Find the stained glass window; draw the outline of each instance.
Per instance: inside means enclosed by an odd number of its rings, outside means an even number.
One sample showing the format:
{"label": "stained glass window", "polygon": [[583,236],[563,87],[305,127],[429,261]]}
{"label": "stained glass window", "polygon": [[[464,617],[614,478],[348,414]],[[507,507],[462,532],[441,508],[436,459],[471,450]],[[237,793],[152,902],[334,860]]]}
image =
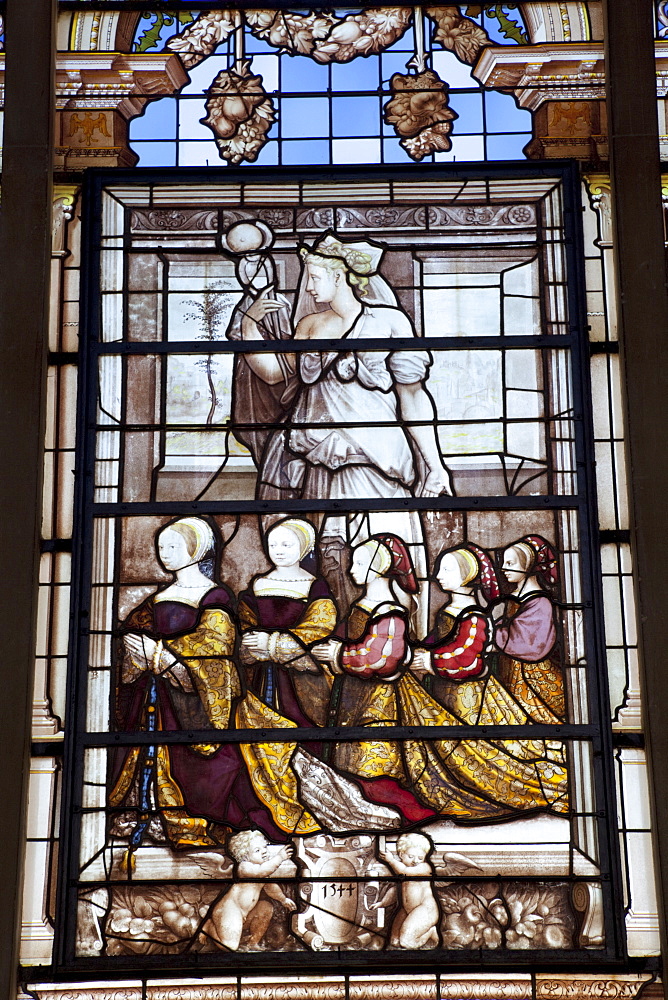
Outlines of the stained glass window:
{"label": "stained glass window", "polygon": [[136,26],[135,51],[171,50],[180,53],[191,79],[178,98],[152,104],[131,126],[132,147],[143,165],[213,165],[217,162],[271,164],[384,163],[519,158],[530,137],[530,112],[517,107],[511,95],[485,91],[470,69],[483,46],[495,44],[525,44],[528,40],[520,9],[499,4],[486,8],[468,5],[473,17],[460,15],[456,8],[428,8],[418,14],[408,7],[326,13],[287,11],[192,11],[176,15],[146,14]]}
{"label": "stained glass window", "polygon": [[[99,997],[255,1000],[450,997],[583,997],[595,989],[632,997],[655,975],[658,937],[638,664],[607,175],[524,159],[566,155],[594,162],[607,156],[598,4],[469,4],[425,9],[233,10],[110,4],[103,10],[67,1],[60,6],[58,127],[56,213],[41,594],[22,957],[25,983],[40,1000]],[[134,163],[147,170],[95,172],[78,192],[81,167]],[[511,164],[460,167],[461,160],[512,160]]]}
{"label": "stained glass window", "polygon": [[617,947],[611,895],[617,876],[608,824],[607,773],[591,530],[593,483],[583,451],[588,430],[577,270],[569,253],[574,215],[569,173],[539,170],[503,179],[492,174],[324,180],[306,178],[149,182],[140,175],[99,180],[87,204],[101,223],[90,247],[84,426],[88,428],[80,479],[81,544],[74,549],[81,627],[72,661],[79,680],[71,710],[79,719],[65,792],[79,823],[68,834],[64,861],[70,887],[60,946],[68,967],[130,968],[134,960],[236,967],[286,953],[299,968],[340,952],[376,954],[385,966],[419,953],[419,961],[470,961],[471,950],[614,956]]}

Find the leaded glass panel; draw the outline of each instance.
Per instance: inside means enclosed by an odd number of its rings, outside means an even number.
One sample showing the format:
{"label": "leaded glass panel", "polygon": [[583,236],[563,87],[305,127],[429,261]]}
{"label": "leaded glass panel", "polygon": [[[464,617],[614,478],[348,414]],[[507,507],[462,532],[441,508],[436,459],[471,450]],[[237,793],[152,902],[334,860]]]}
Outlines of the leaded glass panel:
{"label": "leaded glass panel", "polygon": [[500,5],[462,8],[391,8],[323,11],[273,10],[192,10],[175,14],[147,13],[138,21],[134,44],[137,52],[172,51],[180,54],[191,80],[176,99],[152,106],[130,127],[133,145],[142,165],[214,165],[217,155],[229,163],[251,162],[267,165],[378,163],[519,158],[530,137],[531,112],[517,107],[509,95],[486,92],[470,70],[482,48],[488,45],[525,45],[529,41],[520,8]]}
{"label": "leaded glass panel", "polygon": [[89,247],[85,402],[80,426],[86,447],[78,501],[83,543],[75,554],[79,622],[72,664],[78,679],[71,710],[80,727],[72,741],[66,800],[80,822],[65,851],[68,920],[59,947],[68,967],[131,969],[134,963],[265,968],[279,952],[298,967],[325,966],[343,952],[393,964],[471,961],[471,951],[489,950],[505,963],[519,950],[601,959],[618,953],[611,892],[618,876],[608,832],[602,673],[591,528],[595,490],[583,451],[591,433],[582,401],[585,384],[570,174],[532,170],[504,180],[490,174],[307,178],[160,179],[140,174],[97,179],[87,203],[100,224]]}

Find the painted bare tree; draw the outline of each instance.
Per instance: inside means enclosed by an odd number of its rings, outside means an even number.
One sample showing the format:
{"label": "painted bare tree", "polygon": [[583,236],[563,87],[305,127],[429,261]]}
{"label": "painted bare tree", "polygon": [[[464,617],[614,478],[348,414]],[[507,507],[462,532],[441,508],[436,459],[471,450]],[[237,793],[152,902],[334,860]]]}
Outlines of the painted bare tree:
{"label": "painted bare tree", "polygon": [[[220,332],[232,301],[232,297],[222,292],[220,284],[214,283],[205,290],[201,298],[188,300],[187,305],[194,306],[194,311],[185,314],[185,319],[197,323],[201,332],[197,335],[196,340],[215,341],[221,339]],[[210,405],[206,420],[207,426],[213,423],[215,412],[219,402],[214,379],[216,364],[215,355],[210,354],[206,357],[196,362],[197,366],[203,368],[206,373],[209,391]]]}

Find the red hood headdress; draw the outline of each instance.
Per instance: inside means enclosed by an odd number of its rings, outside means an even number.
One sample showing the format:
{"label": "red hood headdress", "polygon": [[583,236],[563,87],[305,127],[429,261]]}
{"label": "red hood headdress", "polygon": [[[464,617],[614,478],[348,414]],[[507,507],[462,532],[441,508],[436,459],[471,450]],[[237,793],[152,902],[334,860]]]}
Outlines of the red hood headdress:
{"label": "red hood headdress", "polygon": [[411,557],[404,543],[397,535],[389,534],[377,534],[372,536],[370,541],[376,541],[383,545],[389,552],[392,560],[390,567],[386,574],[395,579],[399,587],[406,593],[413,594],[418,592],[418,585]]}
{"label": "red hood headdress", "polygon": [[500,586],[496,571],[490,558],[486,552],[481,548],[473,543],[468,542],[465,547],[471,551],[477,560],[480,568],[480,572],[476,581],[479,585],[482,591],[484,598],[489,602],[497,600],[500,596]]}
{"label": "red hood headdress", "polygon": [[534,561],[531,569],[542,583],[549,587],[554,587],[558,582],[558,567],[557,558],[553,548],[546,539],[538,535],[527,535],[520,540],[534,552]]}

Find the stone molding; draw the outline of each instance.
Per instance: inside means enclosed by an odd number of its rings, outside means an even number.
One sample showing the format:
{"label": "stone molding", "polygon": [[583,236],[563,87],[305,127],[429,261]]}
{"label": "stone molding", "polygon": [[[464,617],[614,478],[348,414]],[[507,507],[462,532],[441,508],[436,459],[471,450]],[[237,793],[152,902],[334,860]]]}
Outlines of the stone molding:
{"label": "stone molding", "polygon": [[342,976],[294,976],[275,981],[262,977],[222,977],[215,979],[193,979],[147,982],[145,989],[141,983],[133,982],[113,984],[30,984],[30,996],[35,1000],[169,1000],[437,1000],[543,1000],[591,1000],[604,997],[608,1000],[634,1000],[653,977],[648,974],[555,974],[484,975],[468,974],[439,976],[420,974],[413,976],[401,974],[390,979],[378,976],[350,976],[347,980]]}
{"label": "stone molding", "polygon": [[604,60],[602,43],[575,42],[555,45],[507,46],[488,46],[483,48],[472,73],[485,87],[509,89],[513,91],[520,107],[535,111],[546,101],[605,100]]}
{"label": "stone molding", "polygon": [[[473,75],[486,87],[513,92],[519,106],[534,113],[533,139],[527,148],[527,155],[532,158],[572,157],[596,164],[608,160],[603,42],[566,41],[525,46],[487,46],[481,50]],[[658,41],[655,46],[657,93],[662,132],[668,132],[668,41]],[[668,155],[668,134],[660,136],[662,157]]]}
{"label": "stone molding", "polygon": [[[570,101],[605,100],[604,50],[602,42],[560,42],[556,44],[520,46],[489,46],[482,48],[472,74],[486,87],[513,90],[520,107],[535,111],[545,102]],[[660,99],[668,96],[668,41],[658,41],[655,46],[657,95]]]}

